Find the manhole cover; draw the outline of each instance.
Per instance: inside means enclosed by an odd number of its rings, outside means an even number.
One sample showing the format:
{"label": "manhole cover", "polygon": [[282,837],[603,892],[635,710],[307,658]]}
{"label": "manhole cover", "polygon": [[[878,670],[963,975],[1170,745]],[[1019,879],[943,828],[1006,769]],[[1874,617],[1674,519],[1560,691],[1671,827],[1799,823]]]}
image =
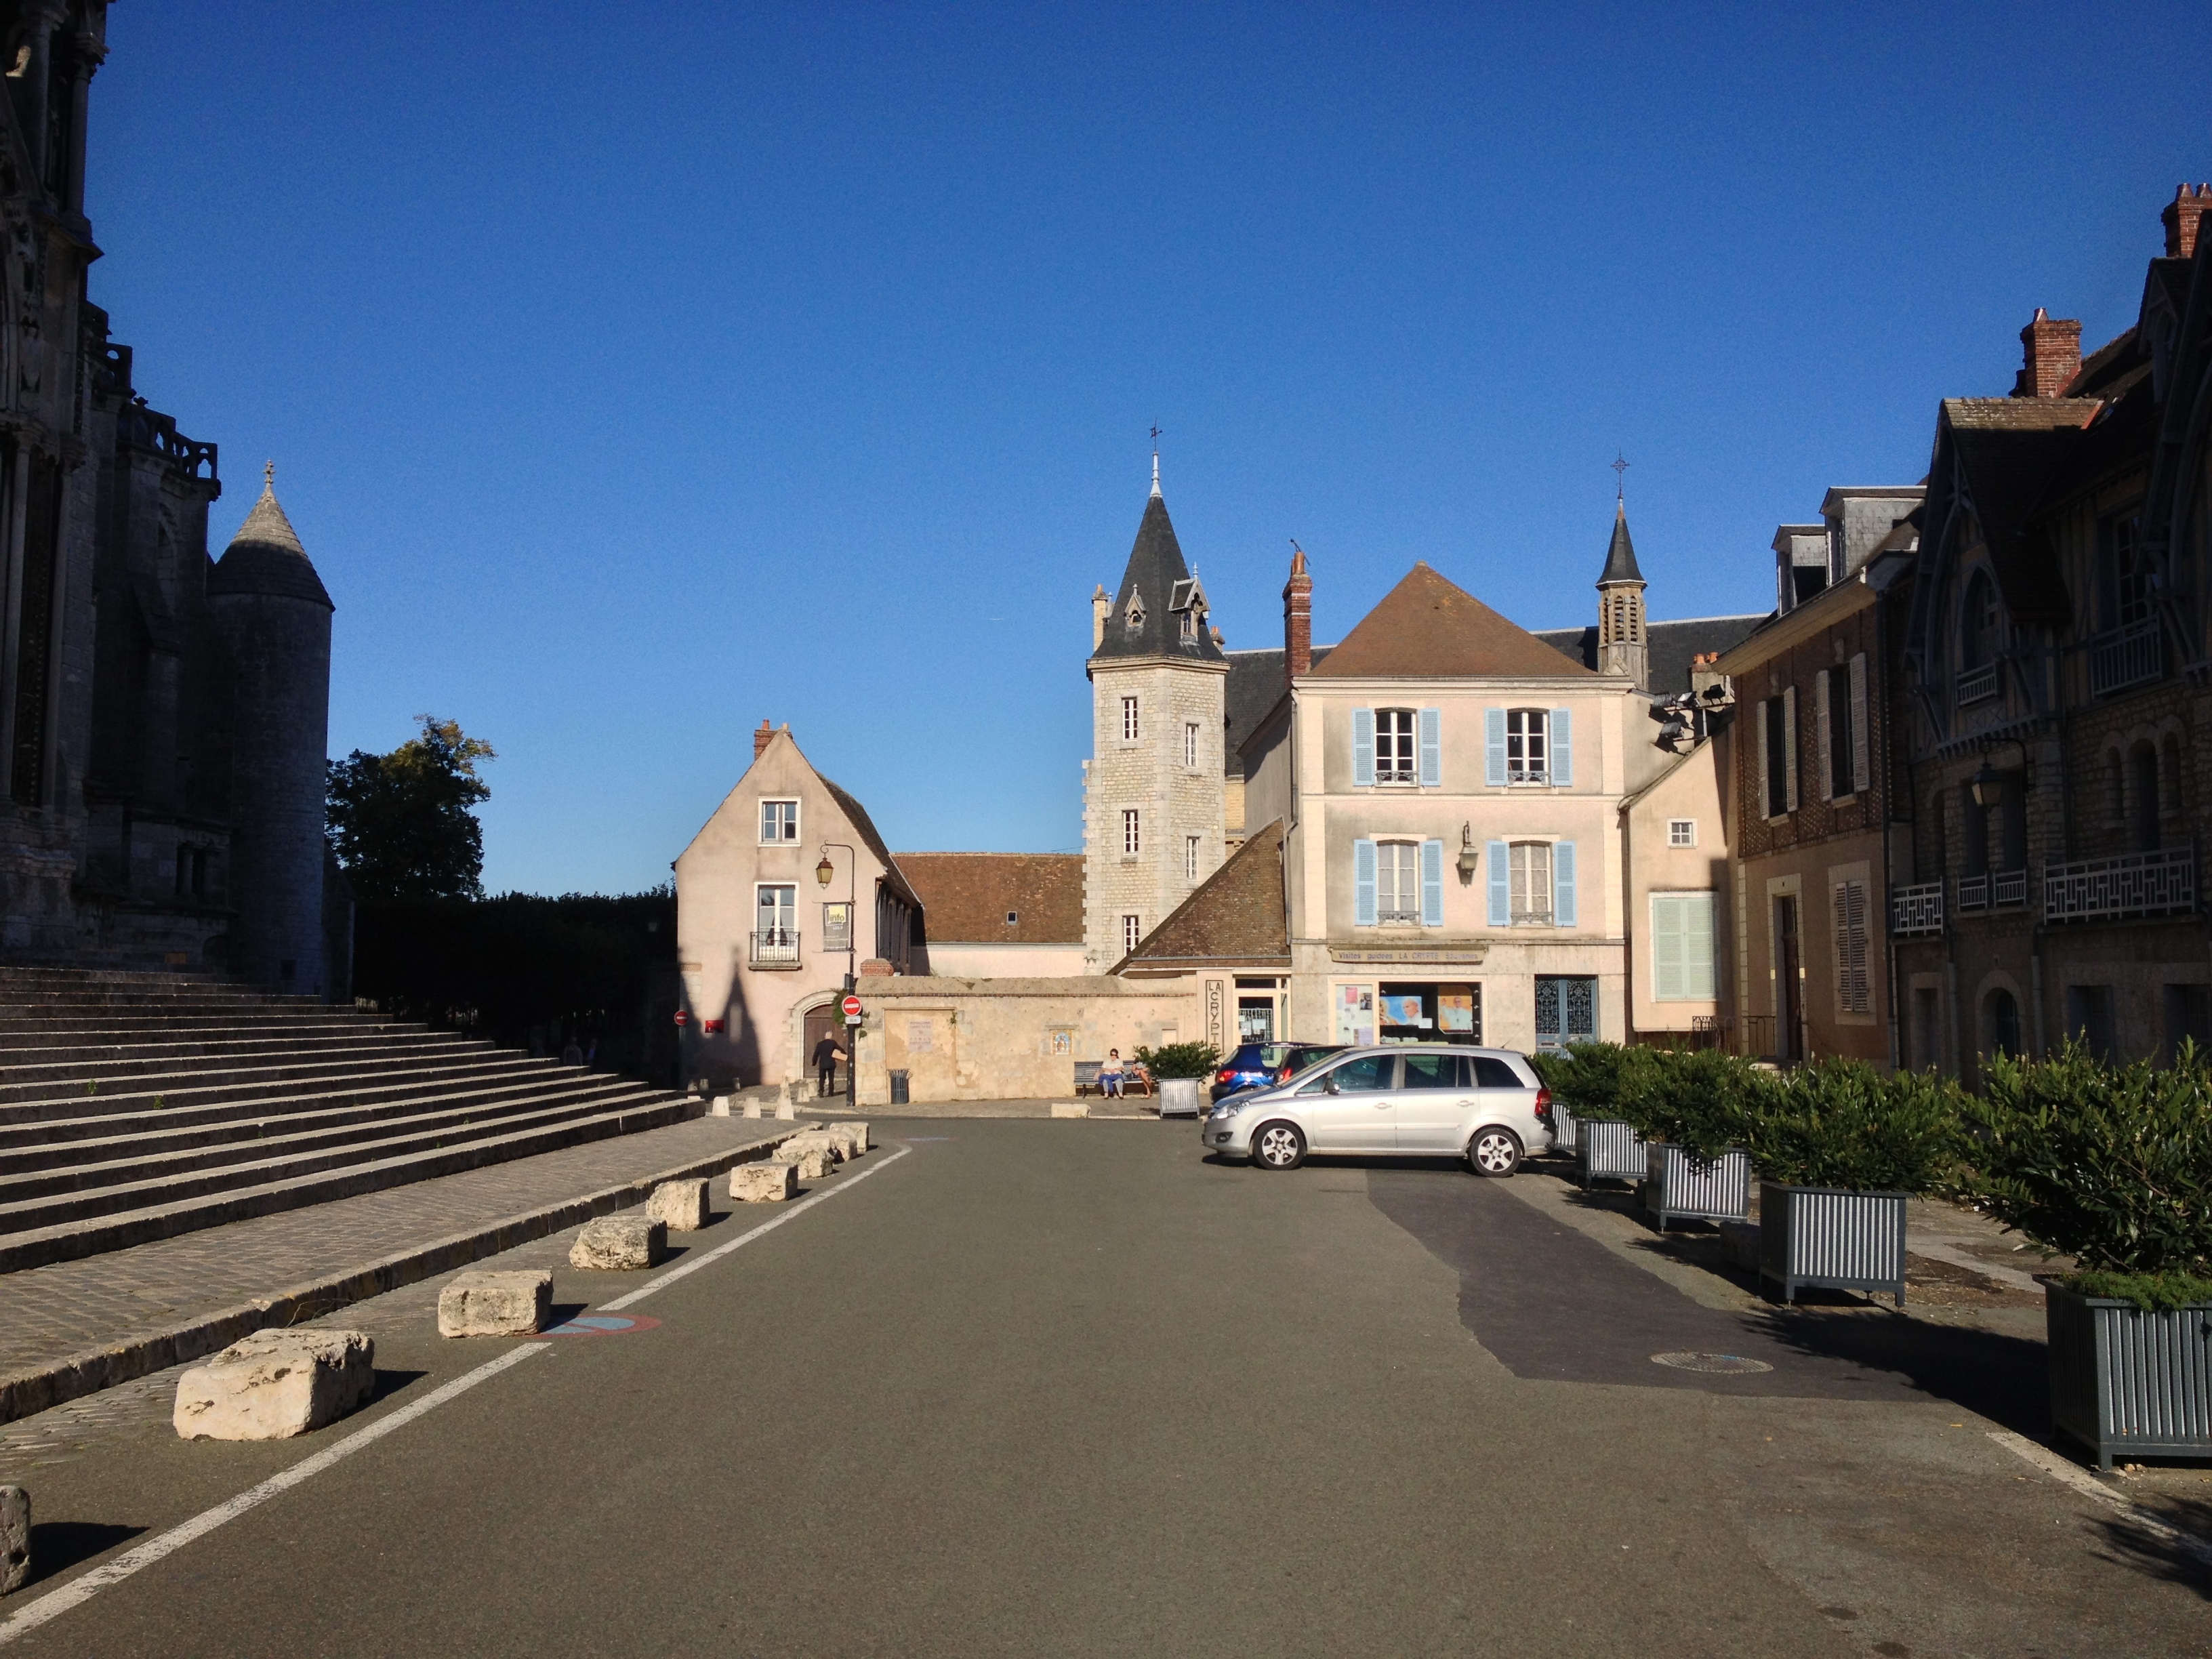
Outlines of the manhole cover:
{"label": "manhole cover", "polygon": [[1766,1363],[1745,1357],[1720,1353],[1676,1352],[1652,1355],[1653,1363],[1677,1369],[1703,1373],[1745,1374],[1769,1372],[1774,1368]]}

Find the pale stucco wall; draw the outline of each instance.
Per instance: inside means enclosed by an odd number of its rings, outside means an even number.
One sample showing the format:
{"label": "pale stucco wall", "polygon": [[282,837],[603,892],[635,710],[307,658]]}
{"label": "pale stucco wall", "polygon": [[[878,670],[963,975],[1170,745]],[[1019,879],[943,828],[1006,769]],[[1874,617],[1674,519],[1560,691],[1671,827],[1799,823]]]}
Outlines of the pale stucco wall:
{"label": "pale stucco wall", "polygon": [[1024,944],[980,943],[932,940],[927,946],[923,970],[933,976],[959,978],[1060,978],[1085,974],[1085,948],[1080,942]]}
{"label": "pale stucco wall", "polygon": [[864,1007],[856,1079],[860,1104],[888,1104],[891,1068],[907,1070],[912,1102],[1073,1097],[1074,1062],[1099,1060],[1117,1047],[1126,1060],[1136,1048],[1200,1038],[1206,1013],[1199,979],[1131,982],[1098,975],[1065,979],[970,979],[917,976],[867,981],[860,989]]}
{"label": "pale stucco wall", "polygon": [[[1707,741],[1694,750],[1627,808],[1623,822],[1626,848],[1630,1025],[1638,1032],[1689,1032],[1697,1017],[1717,1015],[1724,1001],[1727,945],[1732,933],[1728,910],[1728,854],[1722,773],[1715,744]],[[1656,1000],[1651,901],[1654,894],[1712,893],[1716,995],[1710,1000]],[[1682,849],[1669,846],[1668,823],[1684,818],[1694,824],[1695,846]]]}

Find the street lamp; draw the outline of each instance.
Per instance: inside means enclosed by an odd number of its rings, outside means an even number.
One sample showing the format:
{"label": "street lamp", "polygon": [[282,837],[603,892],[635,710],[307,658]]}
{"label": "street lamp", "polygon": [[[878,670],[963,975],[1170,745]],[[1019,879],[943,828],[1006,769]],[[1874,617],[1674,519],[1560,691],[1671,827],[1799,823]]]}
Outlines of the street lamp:
{"label": "street lamp", "polygon": [[1985,756],[1981,766],[1969,781],[1972,798],[1978,806],[1986,810],[1996,806],[2002,799],[2002,776],[1993,768]]}
{"label": "street lamp", "polygon": [[[814,870],[817,884],[825,892],[833,882],[836,867],[830,855],[832,848],[848,853],[848,889],[846,921],[848,963],[842,990],[849,995],[856,988],[855,957],[857,921],[856,854],[851,845],[842,843],[823,843],[821,860]],[[847,1027],[847,1097],[849,1110],[856,1099],[857,1048],[856,1027]]]}

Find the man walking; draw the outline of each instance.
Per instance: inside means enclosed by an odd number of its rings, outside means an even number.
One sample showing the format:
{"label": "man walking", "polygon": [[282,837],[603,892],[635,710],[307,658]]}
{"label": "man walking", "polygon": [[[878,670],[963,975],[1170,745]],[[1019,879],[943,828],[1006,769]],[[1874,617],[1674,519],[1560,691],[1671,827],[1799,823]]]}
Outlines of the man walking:
{"label": "man walking", "polygon": [[835,1083],[836,1062],[844,1054],[831,1033],[825,1032],[812,1050],[812,1060],[817,1076],[817,1098],[828,1098],[832,1095]]}

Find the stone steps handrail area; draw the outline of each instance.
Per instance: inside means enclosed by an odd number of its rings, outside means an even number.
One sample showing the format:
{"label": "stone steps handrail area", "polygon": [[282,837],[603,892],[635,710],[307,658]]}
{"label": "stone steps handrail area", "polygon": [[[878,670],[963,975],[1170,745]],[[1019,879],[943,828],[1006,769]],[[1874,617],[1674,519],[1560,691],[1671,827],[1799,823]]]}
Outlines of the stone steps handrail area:
{"label": "stone steps handrail area", "polygon": [[700,1100],[368,1012],[186,975],[0,966],[0,1273],[682,1121],[704,1113]]}

